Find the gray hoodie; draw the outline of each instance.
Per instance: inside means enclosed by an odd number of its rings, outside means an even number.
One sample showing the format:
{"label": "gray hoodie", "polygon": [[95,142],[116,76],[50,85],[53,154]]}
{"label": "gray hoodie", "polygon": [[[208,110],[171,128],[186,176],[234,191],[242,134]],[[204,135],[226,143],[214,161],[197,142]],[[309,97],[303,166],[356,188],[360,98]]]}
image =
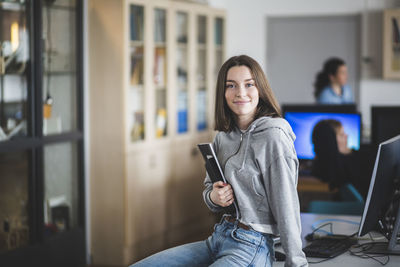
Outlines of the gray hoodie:
{"label": "gray hoodie", "polygon": [[[300,215],[297,191],[298,167],[298,161],[294,147],[295,136],[288,122],[281,118],[262,117],[255,120],[244,132],[236,128],[233,132],[219,132],[214,139],[214,148],[227,180],[232,187],[240,212],[240,221],[251,226],[258,231],[271,234],[280,235],[282,245],[286,255],[285,266],[309,266],[302,250]],[[210,193],[212,189],[212,183],[207,174],[204,183],[206,188],[203,192],[204,201],[211,211],[218,212],[223,208],[210,201]]]}

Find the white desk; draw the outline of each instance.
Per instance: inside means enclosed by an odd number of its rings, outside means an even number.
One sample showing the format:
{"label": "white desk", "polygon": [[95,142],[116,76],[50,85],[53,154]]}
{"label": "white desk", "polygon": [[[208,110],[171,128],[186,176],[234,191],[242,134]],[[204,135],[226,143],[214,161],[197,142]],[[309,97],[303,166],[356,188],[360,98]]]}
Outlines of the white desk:
{"label": "white desk", "polygon": [[[351,253],[347,252],[343,254],[334,258],[318,264],[310,264],[310,267],[315,266],[349,267],[357,266],[361,266],[365,267],[374,266],[374,267],[381,266],[379,263],[371,259],[362,259],[358,257],[349,254]],[[311,227],[314,222],[325,219],[342,219],[351,221],[356,222],[360,222],[360,216],[349,216],[327,215],[320,215],[308,213],[301,213],[302,232],[301,236],[302,236],[303,245],[304,247],[307,243],[304,238],[308,233],[313,232]],[[333,234],[352,234],[358,231],[358,225],[340,222],[332,222],[333,226]],[[390,260],[385,267],[400,267],[400,256],[390,255]],[[316,262],[322,260],[321,258],[307,258],[311,262]],[[282,262],[276,262],[273,266],[282,266],[285,264]],[[327,226],[321,229],[328,231],[331,229]],[[282,251],[282,248],[278,246],[276,250]],[[385,258],[380,258],[380,260],[385,260]],[[374,238],[378,235],[373,235]],[[365,242],[369,242],[367,239]]]}

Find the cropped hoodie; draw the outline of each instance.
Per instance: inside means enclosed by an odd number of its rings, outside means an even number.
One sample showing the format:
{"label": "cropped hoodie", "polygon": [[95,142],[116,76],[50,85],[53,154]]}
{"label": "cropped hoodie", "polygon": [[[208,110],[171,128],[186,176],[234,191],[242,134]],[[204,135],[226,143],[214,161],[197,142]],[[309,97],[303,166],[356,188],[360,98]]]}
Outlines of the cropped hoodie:
{"label": "cropped hoodie", "polygon": [[[213,145],[227,181],[232,186],[239,210],[239,218],[241,222],[251,226],[254,230],[275,235],[280,235],[281,243],[286,255],[285,266],[309,266],[302,250],[300,215],[298,196],[296,188],[298,177],[298,161],[294,146],[295,135],[287,121],[281,118],[261,117],[252,122],[245,132],[237,128],[230,132],[218,132],[214,140]],[[203,194],[204,200],[209,209],[214,212],[222,212],[222,207],[212,202],[209,195],[212,190],[212,183],[207,174],[204,181],[205,187]]]}

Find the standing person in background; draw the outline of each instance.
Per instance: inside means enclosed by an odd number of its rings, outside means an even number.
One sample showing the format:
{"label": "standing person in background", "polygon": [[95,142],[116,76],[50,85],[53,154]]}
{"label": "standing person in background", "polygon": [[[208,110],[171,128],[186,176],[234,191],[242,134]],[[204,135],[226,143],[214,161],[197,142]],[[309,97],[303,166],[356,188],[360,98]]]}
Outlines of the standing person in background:
{"label": "standing person in background", "polygon": [[229,58],[222,66],[218,75],[216,90],[215,128],[218,132],[213,143],[217,157],[223,169],[228,185],[221,182],[213,183],[207,175],[204,181],[205,187],[203,194],[204,200],[209,209],[216,213],[236,201],[239,209],[238,214],[225,213],[214,227],[214,232],[205,240],[174,247],[151,256],[133,265],[134,267],[145,266],[209,266],[228,267],[232,266],[271,267],[274,260],[274,235],[280,235],[281,243],[286,255],[285,267],[309,266],[302,248],[300,213],[297,191],[298,169],[298,161],[294,145],[295,136],[288,122],[282,118],[279,105],[259,64],[253,59],[244,55]]}
{"label": "standing person in background", "polygon": [[316,98],[318,104],[354,104],[353,94],[351,89],[349,85],[347,84],[348,76],[347,66],[343,60],[339,58],[329,58],[324,64],[322,71],[317,74],[315,83],[314,84],[315,89],[314,94]]}

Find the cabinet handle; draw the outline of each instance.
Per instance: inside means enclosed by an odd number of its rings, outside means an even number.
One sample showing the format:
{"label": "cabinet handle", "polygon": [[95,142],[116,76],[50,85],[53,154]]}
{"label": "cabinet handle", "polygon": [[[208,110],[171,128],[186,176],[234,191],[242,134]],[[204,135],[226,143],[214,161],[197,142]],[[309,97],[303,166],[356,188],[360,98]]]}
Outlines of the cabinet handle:
{"label": "cabinet handle", "polygon": [[198,148],[197,147],[193,147],[191,151],[191,156],[194,157],[198,155],[199,153]]}

